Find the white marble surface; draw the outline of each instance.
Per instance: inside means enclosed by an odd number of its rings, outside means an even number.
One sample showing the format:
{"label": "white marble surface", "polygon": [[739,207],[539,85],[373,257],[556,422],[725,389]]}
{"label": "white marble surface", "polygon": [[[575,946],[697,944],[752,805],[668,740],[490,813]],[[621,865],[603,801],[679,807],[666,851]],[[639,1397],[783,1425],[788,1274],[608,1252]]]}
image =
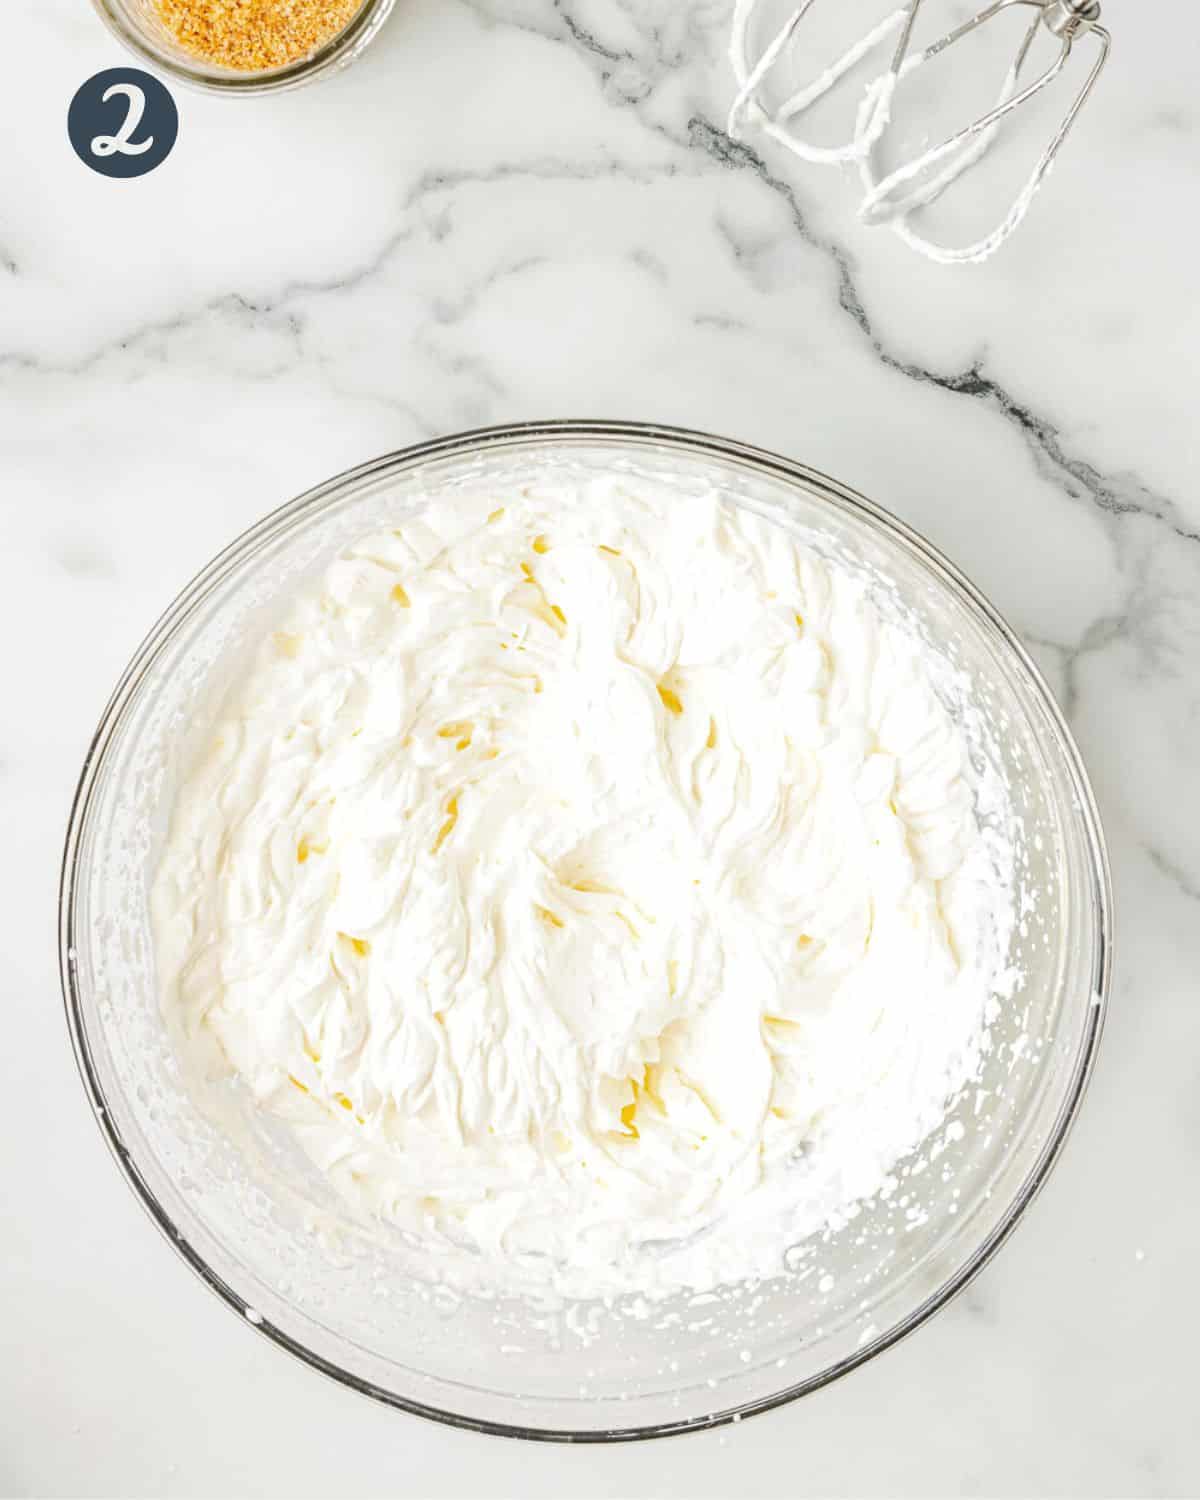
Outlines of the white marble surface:
{"label": "white marble surface", "polygon": [[[838,179],[729,145],[720,126],[731,94],[718,0],[401,0],[375,49],[343,76],[282,98],[240,102],[181,94],[182,134],[170,162],[147,179],[117,184],[86,172],[66,144],[65,106],[86,75],[124,59],[83,0],[9,4],[0,175],[0,491],[6,520],[0,598],[5,683],[0,732],[7,1024],[0,1053],[5,1244],[0,1282],[0,1490],[14,1494],[350,1494],[661,1496],[905,1493],[1182,1494],[1200,1489],[1195,1370],[1200,1204],[1200,501],[1196,441],[1197,9],[1183,0],[1111,6],[1116,58],[1050,186],[1010,249],[984,268],[945,272],[916,260],[888,235],[857,228]],[[723,1433],[602,1452],[538,1448],[453,1433],[370,1405],[297,1366],[218,1307],[153,1231],[107,1157],[76,1080],[57,994],[53,913],[59,849],[74,779],[103,701],[140,635],[188,576],[234,533],[297,490],[358,460],[425,435],[507,419],[588,415],[666,420],[751,440],[799,457],[858,486],[922,529],[974,577],[1031,641],[1064,701],[1092,771],[1111,843],[1119,917],[1117,981],[1100,1069],[1064,1162],[1025,1226],[965,1296],[906,1344],[822,1395]]]}

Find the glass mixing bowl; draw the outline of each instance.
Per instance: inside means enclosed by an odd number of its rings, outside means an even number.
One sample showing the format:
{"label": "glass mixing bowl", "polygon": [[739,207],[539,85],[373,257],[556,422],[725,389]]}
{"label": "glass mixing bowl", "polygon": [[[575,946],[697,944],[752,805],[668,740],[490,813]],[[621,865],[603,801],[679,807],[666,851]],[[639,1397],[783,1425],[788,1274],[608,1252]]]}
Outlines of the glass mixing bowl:
{"label": "glass mixing bowl", "polygon": [[[585,1441],[656,1436],[723,1423],[811,1392],[896,1343],[957,1293],[995,1252],[1034,1198],[1060,1151],[1096,1058],[1110,972],[1111,911],[1107,864],[1096,808],[1074,743],[1045,684],[1005,622],[956,569],[904,525],[837,483],[801,465],[743,445],[649,425],[569,422],[479,431],[432,442],[371,462],[298,498],[251,529],[197,575],[140,646],[106,710],[90,749],[72,810],[61,887],[61,966],[73,1046],[94,1112],[121,1168],[157,1224],[201,1278],[262,1334],[338,1381],[395,1406],[459,1426],[542,1439]],[[981,1081],[951,1106],[948,1125],[904,1166],[913,1191],[868,1204],[841,1231],[787,1250],[780,1276],[663,1306],[588,1304],[557,1308],[455,1295],[420,1280],[399,1237],[349,1227],[333,1240],[310,1227],[322,1187],[265,1125],[259,1139],[236,1144],[189,1095],[158,1003],[146,892],[164,832],[180,748],[204,719],[243,638],[256,638],[286,592],[339,547],[406,513],[424,496],[487,485],[500,491],[550,467],[570,478],[619,469],[652,474],[682,500],[711,488],[774,518],[813,548],[861,571],[888,616],[899,613],[967,685],[970,716],[993,727],[972,748],[1000,768],[1018,818],[1018,864],[1027,913],[1009,956],[1025,975],[994,1027]]]}
{"label": "glass mixing bowl", "polygon": [[394,0],[366,0],[346,26],[310,54],[280,67],[251,71],[234,70],[198,56],[181,47],[163,23],[152,0],[93,0],[94,6],[110,30],[128,49],[153,67],[190,86],[212,92],[245,95],[286,90],[340,70],[361,54],[375,37],[394,4]]}

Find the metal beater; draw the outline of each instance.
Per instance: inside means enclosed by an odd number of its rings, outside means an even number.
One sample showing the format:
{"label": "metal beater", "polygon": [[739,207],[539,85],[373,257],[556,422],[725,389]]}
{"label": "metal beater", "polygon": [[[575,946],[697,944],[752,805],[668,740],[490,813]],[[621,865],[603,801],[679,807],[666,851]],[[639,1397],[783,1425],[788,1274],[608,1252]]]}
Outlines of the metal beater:
{"label": "metal beater", "polygon": [[[947,264],[983,261],[998,249],[1021,222],[1105,64],[1111,45],[1110,33],[1099,24],[1100,0],[996,0],[916,54],[908,52],[913,31],[923,0],[908,0],[852,45],[817,78],[770,111],[761,99],[762,84],[792,46],[797,31],[816,0],[803,0],[752,66],[747,58],[750,20],[762,0],[736,0],[729,56],[740,87],[730,113],[729,132],[736,139],[746,118],[803,160],[822,163],[856,162],[865,191],[858,212],[866,223],[888,223],[910,246],[936,261]],[[1031,8],[1034,13],[994,105],[967,126],[880,177],[873,166],[874,151],[888,129],[893,96],[900,79],[1017,4]],[[1096,58],[1039,160],[999,225],[984,238],[961,248],[946,247],[921,236],[908,224],[908,215],[934,201],[990,148],[1003,120],[1049,85],[1065,69],[1076,41],[1086,35],[1097,39]],[[895,32],[898,36],[887,70],[868,84],[858,110],[853,138],[841,146],[819,147],[799,137],[792,124]],[[1032,44],[1043,26],[1060,42],[1056,58],[1035,81],[1021,87],[1021,74]]]}

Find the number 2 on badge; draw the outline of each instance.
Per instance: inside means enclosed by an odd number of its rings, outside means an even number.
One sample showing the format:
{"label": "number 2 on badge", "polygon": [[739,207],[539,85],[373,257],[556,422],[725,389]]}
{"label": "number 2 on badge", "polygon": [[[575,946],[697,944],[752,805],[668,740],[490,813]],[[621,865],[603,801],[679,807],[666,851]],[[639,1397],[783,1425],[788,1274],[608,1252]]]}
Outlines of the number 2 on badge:
{"label": "number 2 on badge", "polygon": [[138,143],[132,139],[141,123],[145,110],[146,101],[144,91],[136,84],[128,82],[119,82],[111,85],[104,91],[101,102],[106,103],[115,96],[124,96],[129,104],[124,120],[114,135],[98,134],[91,140],[91,150],[96,156],[105,157],[118,153],[125,155],[139,155],[153,147],[154,139],[153,134]]}

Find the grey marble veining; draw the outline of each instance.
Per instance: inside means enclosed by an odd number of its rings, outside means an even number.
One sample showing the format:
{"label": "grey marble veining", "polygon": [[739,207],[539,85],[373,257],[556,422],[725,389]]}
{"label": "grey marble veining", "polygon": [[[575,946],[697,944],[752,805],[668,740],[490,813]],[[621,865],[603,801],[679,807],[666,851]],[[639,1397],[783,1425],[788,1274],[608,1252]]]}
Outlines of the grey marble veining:
{"label": "grey marble veining", "polygon": [[[231,101],[183,93],[176,153],[149,178],[114,184],[84,170],[65,139],[65,107],[85,76],[125,60],[83,0],[12,7],[0,183],[0,616],[7,688],[0,731],[10,1029],[0,1055],[8,1216],[0,1305],[13,1357],[0,1365],[0,1489],[10,1493],[559,1495],[1044,1494],[1184,1495],[1200,1489],[1192,1348],[1200,1329],[1192,1286],[1200,1244],[1200,500],[1195,408],[1199,14],[1183,0],[1105,6],[1117,42],[1109,70],[1024,227],[984,267],[940,270],[853,218],[850,186],[748,136],[730,140],[725,0],[401,0],[375,47],[344,75],[283,98]],[[1120,926],[1111,1020],[1093,1088],[1065,1158],[1017,1236],[965,1295],[905,1345],[816,1398],[729,1431],[661,1445],[585,1454],[490,1443],[380,1411],[296,1368],[218,1309],[149,1229],[105,1156],[73,1073],[57,994],[53,932],[58,853],[73,784],[102,704],[138,640],[181,585],[229,538],[296,492],[372,454],[468,425],[562,415],[670,421],[764,444],[834,474],[904,517],[956,560],[1021,631],[1066,708],[1094,779],[1111,845]]]}

